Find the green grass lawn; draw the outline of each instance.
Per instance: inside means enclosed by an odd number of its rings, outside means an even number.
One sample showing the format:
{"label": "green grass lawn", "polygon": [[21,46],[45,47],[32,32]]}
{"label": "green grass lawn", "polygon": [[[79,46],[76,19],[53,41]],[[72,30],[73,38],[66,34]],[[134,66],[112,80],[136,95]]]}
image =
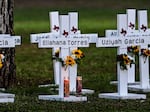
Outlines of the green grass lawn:
{"label": "green grass lawn", "polygon": [[[45,32],[49,32],[49,17],[48,12],[54,9],[42,8],[29,8],[27,9],[23,8],[15,9],[14,15],[14,25],[15,35],[22,35],[22,45],[16,47],[16,54],[17,76],[17,85],[14,87],[6,91],[16,94],[15,103],[0,104],[0,112],[80,112],[101,112],[99,111],[108,112],[137,112],[135,111],[143,112],[150,111],[150,94],[147,93],[147,100],[114,100],[102,99],[98,98],[98,94],[104,92],[117,92],[116,86],[111,85],[108,83],[112,80],[116,80],[116,49],[112,48],[96,48],[94,43],[88,48],[81,48],[85,55],[83,62],[79,65],[78,70],[79,74],[81,74],[83,78],[83,87],[93,89],[95,90],[95,94],[91,95],[87,95],[88,97],[88,102],[68,103],[63,102],[41,101],[38,100],[38,94],[56,94],[58,91],[50,91],[50,88],[38,88],[39,84],[49,83],[53,83],[53,69],[52,62],[51,49],[38,49],[36,45],[30,44],[30,34],[33,33]],[[104,31],[107,29],[116,29],[116,21],[117,13],[125,13],[125,10],[120,10],[98,9],[82,9],[75,9],[77,10],[69,9],[56,9],[62,14],[66,14],[70,11],[79,11],[79,27],[82,33],[97,33],[101,36],[104,36]],[[149,16],[150,18],[150,11]]]}

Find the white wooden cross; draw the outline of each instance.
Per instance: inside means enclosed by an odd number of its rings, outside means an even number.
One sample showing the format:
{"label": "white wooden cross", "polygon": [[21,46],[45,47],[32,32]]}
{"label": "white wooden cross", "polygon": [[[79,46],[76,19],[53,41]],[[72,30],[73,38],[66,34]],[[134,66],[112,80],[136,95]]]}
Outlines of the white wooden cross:
{"label": "white wooden cross", "polygon": [[[118,37],[112,38],[99,38],[96,45],[98,47],[119,47],[118,52],[118,54],[127,54],[127,46],[136,45],[142,45],[150,43],[148,42],[150,41],[146,38],[133,37],[131,38],[127,37],[121,38],[125,35],[122,32],[122,30],[127,31],[127,15],[125,14],[118,14],[117,17],[117,25],[118,33]],[[122,70],[120,67],[119,61],[117,64],[117,68],[118,84],[118,92],[116,93],[109,93],[99,94],[99,97],[102,98],[120,99],[144,99],[147,97],[144,95],[140,95],[136,94],[128,93],[128,89],[127,85],[128,81],[128,70]]]}
{"label": "white wooden cross", "polygon": [[[51,48],[56,47],[60,48],[60,56],[63,60],[68,56],[70,55],[69,51],[70,47],[74,47],[72,48],[79,47],[88,47],[89,45],[89,39],[87,38],[80,39],[76,38],[71,38],[69,34],[69,16],[67,15],[62,15],[64,16],[60,16],[60,34],[53,38],[46,38],[48,39],[41,38],[38,44],[39,46],[39,48]],[[66,68],[61,65],[60,68],[59,86],[59,94],[57,95],[41,95],[40,94],[39,99],[46,100],[50,100],[67,101],[87,101],[87,97],[78,97],[74,96],[64,97],[64,78],[69,77],[69,67]],[[59,37],[61,38],[58,38]]]}
{"label": "white wooden cross", "polygon": [[[140,91],[146,92],[150,92],[150,88],[149,75],[149,58],[148,56],[146,60],[145,57],[141,55],[141,51],[139,54],[139,69],[140,79],[140,83],[139,85],[135,85],[129,86],[130,91],[131,90]],[[138,13],[138,29],[140,34],[143,39],[143,37],[146,38],[150,38],[150,29],[148,29],[148,22],[147,11],[145,10],[139,10]],[[141,48],[142,49],[148,49],[148,44],[144,44],[146,45],[142,45]]]}
{"label": "white wooden cross", "polygon": [[[81,38],[82,41],[82,38],[87,38],[89,39],[89,43],[96,43],[96,42],[98,35],[99,34],[80,34],[80,30],[78,28],[78,13],[76,12],[71,12],[67,15],[69,15],[69,31],[70,33],[68,34],[72,35],[71,38]],[[69,70],[70,78],[70,91],[74,93],[75,91],[76,93],[76,86],[77,70],[77,64],[75,65],[72,67],[71,66]],[[82,94],[90,94],[94,93],[94,90],[86,89],[82,89]],[[74,49],[78,49],[77,47],[75,48],[71,47],[70,50],[70,55],[71,53]]]}
{"label": "white wooden cross", "polygon": [[[49,14],[50,18],[51,32],[57,34],[61,33],[60,32],[60,30],[59,26],[60,28],[59,21],[59,12],[58,11],[56,12],[50,12]],[[55,84],[58,85],[59,85],[59,77],[60,75],[59,76],[60,71],[59,67],[60,69],[60,65],[59,62],[58,62],[55,60],[53,60],[53,64],[54,76]],[[55,46],[52,50],[52,55],[56,55],[55,54],[59,49],[60,48],[55,48]]]}
{"label": "white wooden cross", "polygon": [[[50,26],[51,32],[47,33],[32,34],[30,35],[30,39],[31,43],[38,43],[40,38],[50,38],[52,34],[53,35],[58,35],[60,31],[59,20],[59,12],[57,11],[53,11],[55,12],[51,12],[49,13],[50,21]],[[55,60],[53,60],[53,64],[54,76],[54,80],[56,85],[59,85],[59,78],[60,68],[59,70],[60,66],[59,62],[58,62]],[[52,48],[52,55],[55,55],[55,52],[60,49],[58,47],[54,48],[56,47]]]}
{"label": "white wooden cross", "polygon": [[[127,14],[127,28],[126,32],[127,32],[125,36],[124,34],[125,37],[129,36],[130,37],[131,35],[131,38],[134,33],[135,35],[139,32],[137,31],[135,31],[136,24],[135,26],[136,18],[135,20],[136,16],[136,10],[134,9],[128,9],[126,10]],[[128,73],[129,71],[128,76],[128,84],[130,85],[134,85],[139,83],[135,81],[135,65],[132,66],[132,67],[128,69]],[[118,31],[116,30],[106,30],[106,37],[113,37],[114,38],[118,36]],[[118,82],[116,81],[111,81],[111,84],[115,84]],[[133,60],[135,60],[135,56],[131,56],[133,57]]]}
{"label": "white wooden cross", "polygon": [[[0,34],[0,48],[13,48],[17,45],[21,45],[21,37],[19,36],[12,36],[8,34]],[[10,102],[13,103],[14,102],[15,94],[5,93],[0,93],[0,103],[6,103]]]}
{"label": "white wooden cross", "polygon": [[[76,12],[71,12],[67,15],[69,15],[69,30],[70,38],[87,38],[89,39],[89,43],[96,43],[96,40],[98,36],[98,34],[80,34],[80,30],[78,30],[78,13]],[[50,17],[51,29],[51,33],[47,33],[33,34],[31,36],[31,43],[38,43],[40,38],[50,38],[52,34],[53,36],[54,34],[54,38],[57,34],[59,34],[60,29],[58,16],[59,16],[58,12],[50,12]],[[77,65],[72,66],[74,67],[69,68],[70,80],[70,88],[71,92],[76,92],[76,85],[77,69]],[[54,68],[54,74],[55,84],[59,85],[59,75],[60,71],[59,66],[60,66],[59,62],[58,62],[54,60],[53,62]],[[85,94],[90,93],[90,94],[94,93],[94,90],[86,89],[82,89],[82,93]],[[53,52],[52,54],[53,56],[58,49],[59,49],[58,47],[54,47],[53,49],[52,47]],[[73,49],[77,49],[71,47],[70,50],[70,54]]]}

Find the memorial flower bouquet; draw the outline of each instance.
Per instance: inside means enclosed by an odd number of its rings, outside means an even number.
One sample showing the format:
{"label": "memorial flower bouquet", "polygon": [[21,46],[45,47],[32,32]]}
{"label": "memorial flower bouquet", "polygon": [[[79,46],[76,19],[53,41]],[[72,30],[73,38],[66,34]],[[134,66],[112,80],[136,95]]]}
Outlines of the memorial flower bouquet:
{"label": "memorial flower bouquet", "polygon": [[73,56],[77,64],[80,64],[81,60],[81,59],[85,57],[84,53],[79,49],[74,49],[72,52],[72,56]]}
{"label": "memorial flower bouquet", "polygon": [[58,61],[62,63],[62,66],[66,67],[65,68],[65,70],[68,66],[72,66],[76,64],[80,64],[82,58],[85,57],[84,53],[79,49],[74,49],[71,53],[71,55],[66,57],[67,58],[63,59],[59,57],[59,52],[61,51],[57,51],[56,50],[55,55],[53,55],[52,59]]}
{"label": "memorial flower bouquet", "polygon": [[133,56],[134,55],[138,55],[139,53],[139,46],[129,46],[131,47],[127,47],[127,52]]}
{"label": "memorial flower bouquet", "polygon": [[148,49],[141,49],[141,55],[145,57],[145,59],[144,64],[148,56],[150,56],[150,50]]}
{"label": "memorial flower bouquet", "polygon": [[126,54],[119,54],[121,55],[117,55],[117,62],[120,62],[120,66],[122,70],[127,70],[127,65],[130,65],[130,68],[133,63],[134,65],[134,62],[132,58]]}

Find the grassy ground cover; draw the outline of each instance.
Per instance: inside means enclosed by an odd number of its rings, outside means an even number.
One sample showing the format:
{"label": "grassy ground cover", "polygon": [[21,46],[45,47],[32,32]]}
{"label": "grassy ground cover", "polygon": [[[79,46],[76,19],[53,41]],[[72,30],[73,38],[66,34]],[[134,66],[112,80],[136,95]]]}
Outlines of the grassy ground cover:
{"label": "grassy ground cover", "polygon": [[[58,91],[50,91],[50,88],[38,88],[38,84],[53,83],[53,71],[51,57],[51,49],[38,49],[36,45],[30,44],[29,35],[31,33],[48,32],[50,28],[49,27],[49,19],[48,12],[54,10],[47,8],[16,8],[14,14],[15,14],[14,23],[14,27],[16,35],[22,35],[22,45],[17,47],[16,50],[17,77],[17,82],[16,86],[6,91],[16,94],[15,103],[11,104],[0,104],[0,111],[3,112],[80,112],[101,112],[99,111],[108,112],[134,112],[138,111],[141,112],[145,112],[150,110],[150,94],[147,93],[147,100],[118,100],[98,99],[98,93],[107,92],[116,92],[116,87],[109,84],[110,81],[116,79],[116,49],[108,48],[96,48],[94,43],[88,48],[82,48],[86,56],[83,61],[79,66],[78,71],[83,77],[83,84],[84,88],[88,88],[96,90],[94,95],[88,95],[88,102],[72,103],[57,102],[43,101],[39,101],[37,97],[39,93],[40,94],[54,94]],[[65,14],[69,11],[79,11],[79,27],[82,33],[99,33],[99,36],[104,36],[105,29],[116,29],[116,13],[125,13],[125,10],[120,10],[98,9],[91,9],[87,8],[87,9],[80,8],[75,10],[73,9],[58,9],[61,14]]]}

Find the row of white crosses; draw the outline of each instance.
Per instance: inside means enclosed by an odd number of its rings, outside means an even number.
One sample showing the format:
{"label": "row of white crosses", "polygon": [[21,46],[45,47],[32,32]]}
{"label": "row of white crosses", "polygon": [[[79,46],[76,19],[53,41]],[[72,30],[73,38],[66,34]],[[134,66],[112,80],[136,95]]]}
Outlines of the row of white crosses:
{"label": "row of white crosses", "polygon": [[[117,17],[117,35],[113,38],[99,38],[97,43],[97,47],[117,47],[117,54],[127,54],[127,47],[130,46],[135,45],[140,46],[141,49],[149,47],[148,46],[148,44],[150,44],[149,36],[146,32],[146,30],[143,31],[143,32],[140,30],[135,32],[130,30],[129,29],[127,25],[128,25],[127,23],[133,19],[129,19],[133,16],[131,15],[132,13],[134,18],[134,10],[127,10],[127,14],[118,14]],[[145,99],[146,97],[145,95],[141,94],[134,94],[128,93],[128,81],[129,83],[128,76],[130,75],[134,75],[133,79],[134,77],[135,79],[135,67],[131,68],[131,71],[129,67],[128,66],[128,70],[122,70],[120,67],[119,61],[117,64],[117,69],[118,87],[118,92],[116,93],[109,93],[99,94],[99,97],[105,98],[122,99]],[[140,73],[140,85],[132,85],[131,88],[142,89],[140,88],[149,89],[149,73],[148,58],[146,61],[148,62],[143,61],[145,60],[143,56],[141,56],[139,57]],[[146,26],[147,29],[147,18],[146,20],[142,20],[148,17],[146,16],[147,12],[145,11],[138,11],[139,29],[141,29],[141,26]],[[130,23],[131,25],[131,22]]]}
{"label": "row of white crosses", "polygon": [[[31,43],[37,43],[39,42],[39,38],[50,38],[50,35],[56,35],[60,33],[60,28],[59,17],[59,13],[57,12],[51,12],[49,13],[50,17],[50,20],[51,32],[49,33],[31,34]],[[76,12],[71,12],[67,15],[69,15],[69,34],[74,35],[74,34],[78,34],[81,32],[78,29],[78,13]],[[76,85],[77,69],[77,65],[73,65],[75,66],[69,68],[70,80],[70,88],[71,92],[75,92],[76,90]],[[60,65],[58,61],[54,60],[53,60],[54,76],[55,84],[58,85],[59,85],[59,80],[60,74],[59,76],[60,70]],[[89,43],[96,43],[96,39],[98,36],[98,34],[82,34],[83,39],[85,37],[89,38]],[[95,91],[87,89],[82,89],[82,93],[84,94],[85,93],[92,93]],[[55,51],[56,53],[58,49],[59,51],[59,48],[57,47],[53,47],[52,50],[52,55],[55,55]],[[77,48],[70,48],[70,52],[71,51]]]}
{"label": "row of white crosses", "polygon": [[[134,85],[129,86],[129,89],[133,90],[138,91],[150,92],[150,88],[149,75],[149,57],[147,57],[146,61],[144,56],[140,56],[139,59],[139,68],[140,80],[140,84]],[[148,22],[147,11],[145,10],[140,10],[142,11],[138,11],[138,30],[137,32],[139,33],[140,37],[149,38],[150,38],[150,30],[148,28]],[[141,49],[146,49],[148,48],[148,44],[150,44],[150,43],[146,44],[141,45]]]}
{"label": "row of white crosses", "polygon": [[[148,38],[150,35],[149,28],[148,30],[147,12],[146,10],[142,10],[138,11],[138,30],[135,30],[136,24],[135,26],[136,20],[136,10],[134,9],[127,9],[127,35],[126,33],[125,37],[129,37],[136,36]],[[147,60],[143,59],[143,56],[140,56],[139,59],[139,65],[140,71],[139,69],[140,73],[139,72],[140,76],[140,82],[136,82],[135,79],[135,65],[132,65],[132,67],[128,69],[128,79],[129,89],[133,90],[138,91],[150,92],[149,75],[149,61],[147,56]],[[110,37],[114,37],[118,35],[118,32],[114,30],[107,30],[106,32],[106,36]],[[148,48],[148,45],[143,45],[142,44],[141,49],[146,48],[144,49]],[[134,61],[135,60],[135,56],[133,56]],[[116,83],[116,81],[114,82],[114,81],[110,83]],[[139,56],[141,53],[142,52],[139,52]],[[146,61],[143,61],[144,60]]]}
{"label": "row of white crosses", "polygon": [[[60,57],[64,59],[65,59],[65,57],[70,55],[72,50],[77,49],[77,47],[88,47],[89,45],[89,43],[96,43],[97,34],[80,34],[80,32],[78,29],[78,14],[74,12],[75,13],[69,13],[69,17],[68,15],[59,16],[58,13],[59,12],[51,12],[50,14],[51,24],[51,28],[52,32],[50,33],[39,34],[35,34],[31,35],[31,42],[33,43],[37,43],[39,44],[39,48],[53,48],[53,56],[57,50],[60,49]],[[47,95],[49,96],[41,95],[40,94],[39,99],[50,100],[55,100],[78,101],[83,101],[88,99],[85,97],[76,97],[72,96],[68,98],[64,98],[64,77],[69,77],[70,81],[70,90],[74,92],[76,91],[76,85],[77,69],[77,65],[70,67],[68,67],[65,71],[60,62],[58,62],[54,61],[54,68],[56,79],[59,78],[58,79],[58,83],[55,79],[56,84],[57,82],[59,86],[59,95]],[[60,42],[60,41],[65,44],[57,45],[51,45],[50,42],[55,42],[53,41]],[[58,18],[58,22],[57,20]]]}
{"label": "row of white crosses", "polygon": [[[31,42],[35,41],[36,39],[36,43],[39,43],[39,47],[46,48],[53,48],[53,56],[56,51],[56,50],[61,48],[60,52],[61,58],[65,57],[66,55],[70,55],[71,50],[76,48],[81,46],[72,45],[71,46],[67,45],[67,46],[62,45],[58,46],[50,45],[48,44],[51,39],[55,39],[63,41],[71,41],[75,40],[70,38],[72,38],[76,37],[77,41],[79,37],[87,37],[87,35],[80,34],[76,33],[81,31],[78,30],[77,14],[75,13],[71,13],[70,12],[69,17],[61,16],[60,19],[60,24],[59,22],[59,17],[58,12],[52,12],[50,13],[51,23],[51,33],[47,33],[35,35],[31,35]],[[127,14],[124,14],[118,15],[117,26],[118,28],[117,33],[115,30],[114,34],[116,34],[115,38],[107,38],[103,40],[103,42],[107,41],[116,41],[119,36],[119,40],[122,44],[114,45],[101,45],[101,39],[98,39],[97,47],[118,47],[118,54],[123,53],[127,53],[127,46],[136,45],[141,46],[141,48],[147,48],[149,43],[150,42],[146,39],[148,38],[143,38],[145,35],[145,30],[143,35],[140,31],[135,31],[135,10],[127,10]],[[145,95],[129,94],[128,91],[127,87],[127,83],[135,83],[135,66],[132,66],[131,70],[128,66],[128,70],[126,71],[121,70],[119,64],[117,64],[118,85],[118,93],[104,94],[100,94],[100,97],[120,98],[125,99],[141,99],[141,98],[145,99],[146,97]],[[55,99],[53,100],[60,99],[60,98],[64,100],[63,87],[63,81],[64,77],[70,77],[70,90],[76,90],[76,83],[77,69],[77,65],[73,67],[67,67],[70,68],[64,71],[59,62],[54,62],[55,77],[55,82],[60,85],[59,86],[59,95],[53,96],[41,96],[38,98],[45,99]],[[141,80],[140,87],[146,87],[146,90],[149,86],[149,81],[148,83],[149,78],[147,74],[146,78],[143,73],[144,72],[148,73],[146,68],[148,68],[148,65],[144,63],[143,59],[144,59],[141,55],[140,59],[143,64],[141,64],[140,69],[140,78]],[[145,11],[139,11],[139,18],[144,16],[145,15]],[[145,20],[139,22],[139,26],[145,26]],[[90,38],[88,39],[94,39],[94,41],[92,40],[92,43],[96,42],[95,38]],[[46,47],[45,44],[42,46],[41,42],[46,43],[47,43]],[[109,33],[106,33],[106,37],[108,37]],[[67,39],[63,39],[62,37],[63,37],[67,37]],[[53,22],[57,20],[58,18],[58,22]],[[67,40],[68,38],[68,37],[72,40]],[[128,40],[130,36],[131,40]],[[61,35],[62,33],[66,35]],[[47,38],[46,40],[41,40],[44,39]],[[125,42],[125,44],[124,44],[121,42]],[[70,19],[67,20],[67,18],[70,18]],[[56,63],[59,65],[55,65]],[[144,68],[143,70],[143,66],[145,66]],[[58,80],[57,82],[56,80],[57,78]],[[67,74],[64,76],[62,75]],[[88,43],[90,43],[89,40]],[[56,15],[54,16],[51,15]],[[68,23],[66,22],[69,21]],[[65,28],[66,25],[66,30]],[[73,28],[74,30],[71,29]],[[76,31],[74,32],[71,31]],[[106,31],[109,32],[111,31]]]}
{"label": "row of white crosses", "polygon": [[[21,37],[19,36],[12,36],[8,34],[0,34],[0,48],[13,48],[17,45],[21,45]],[[13,103],[14,101],[15,94],[5,93],[0,93],[0,103],[6,103],[10,102]]]}
{"label": "row of white crosses", "polygon": [[[130,35],[132,36],[135,32],[136,35],[137,32],[135,30],[136,24],[135,26],[136,21],[135,17],[136,19],[136,10],[134,9],[127,9],[127,28],[128,36]],[[128,84],[131,85],[137,84],[137,82],[135,82],[135,64],[133,65],[129,68],[128,69],[128,73],[129,71],[128,76]],[[118,36],[118,31],[116,30],[106,30],[106,37],[109,37],[114,38]],[[112,83],[116,84],[117,82],[118,81],[113,81],[110,83],[114,84]],[[133,58],[134,61],[135,59],[134,60],[135,56],[132,56]],[[125,33],[125,35],[123,34],[125,36],[127,36]]]}

